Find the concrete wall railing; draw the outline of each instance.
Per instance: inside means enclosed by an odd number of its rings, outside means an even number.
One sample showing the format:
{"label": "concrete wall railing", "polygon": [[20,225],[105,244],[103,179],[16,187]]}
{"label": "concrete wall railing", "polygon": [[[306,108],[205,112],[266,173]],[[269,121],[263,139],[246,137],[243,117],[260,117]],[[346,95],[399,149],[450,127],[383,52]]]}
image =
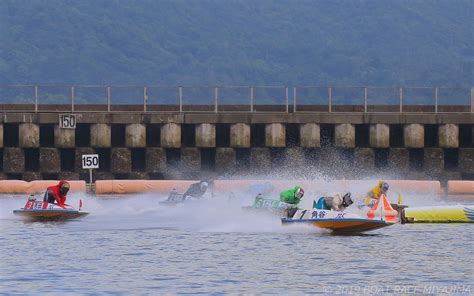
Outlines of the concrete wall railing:
{"label": "concrete wall railing", "polygon": [[[317,193],[323,193],[328,190],[323,188],[336,188],[332,191],[352,191],[356,189],[368,190],[377,184],[377,180],[337,180],[329,182],[322,181],[298,180],[284,181],[286,180],[215,180],[213,186],[216,193],[228,193],[233,192],[237,194],[242,193],[247,193],[252,186],[259,186],[267,184],[271,186],[273,192],[277,192],[291,188],[296,185],[303,186],[308,192]],[[153,192],[163,194],[167,194],[174,188],[180,192],[184,192],[190,184],[199,181],[165,180],[98,180],[96,183],[96,194],[125,194]],[[409,193],[439,194],[443,192],[439,181],[396,180],[386,180],[391,186],[391,190],[394,194],[398,192]]]}
{"label": "concrete wall railing", "polygon": [[464,181],[452,180],[447,182],[447,188],[448,194],[467,194],[474,195],[474,181]]}
{"label": "concrete wall railing", "polygon": [[217,113],[238,112],[281,112],[285,113],[296,112],[391,112],[399,113],[422,112],[439,113],[462,112],[474,112],[474,87],[381,87],[359,86],[198,86],[142,86],[120,85],[109,86],[101,85],[0,85],[0,111],[7,112],[213,112]]}
{"label": "concrete wall railing", "polygon": [[[311,200],[319,197],[317,194],[351,191],[357,196],[361,196],[376,184],[378,180],[335,180],[331,181],[315,180],[256,180],[215,180],[211,185],[217,194],[224,194],[232,192],[238,197],[251,197],[252,189],[257,186],[261,189],[265,187],[270,189],[273,195],[277,196],[278,192],[299,185],[303,187]],[[192,184],[199,181],[181,180],[97,180],[95,184],[95,195],[114,195],[152,193],[167,195],[173,188],[182,193]],[[416,194],[432,194],[436,196],[446,193],[449,199],[455,200],[459,199],[464,200],[474,198],[474,181],[466,181],[454,180],[448,181],[446,191],[441,186],[440,181],[400,180],[385,180],[390,186],[390,193],[394,199],[399,193],[405,195]],[[52,180],[27,182],[20,180],[0,180],[0,194],[31,194],[44,192],[48,186],[55,185],[59,182]],[[71,185],[71,192],[86,193],[86,181],[68,181]],[[335,188],[329,192],[328,188]]]}
{"label": "concrete wall railing", "polygon": [[[294,186],[299,185],[312,192],[323,193],[330,193],[327,188],[335,188],[331,191],[361,191],[369,190],[377,184],[377,180],[335,180],[331,181],[313,180],[229,180],[216,180],[215,185],[216,191],[221,191],[223,192],[233,190],[241,191],[255,184],[269,184],[277,191],[285,190]],[[390,192],[395,193],[401,192],[406,193],[427,193],[438,194],[442,193],[440,181],[401,180],[386,180],[390,185]]]}
{"label": "concrete wall railing", "polygon": [[108,194],[129,194],[146,193],[150,192],[162,194],[168,194],[172,189],[176,189],[180,192],[184,192],[189,186],[191,184],[198,181],[169,180],[99,180],[95,182],[95,192],[97,195]]}
{"label": "concrete wall railing", "polygon": [[450,200],[456,200],[460,201],[469,200],[474,200],[474,181],[464,181],[452,180],[447,182],[447,193]]}
{"label": "concrete wall railing", "polygon": [[[58,181],[51,180],[39,181],[34,181],[28,182],[21,180],[0,180],[0,193],[7,194],[25,194],[44,193],[49,186],[57,185]],[[86,193],[86,181],[69,181],[71,187],[70,190],[72,192],[77,192]]]}

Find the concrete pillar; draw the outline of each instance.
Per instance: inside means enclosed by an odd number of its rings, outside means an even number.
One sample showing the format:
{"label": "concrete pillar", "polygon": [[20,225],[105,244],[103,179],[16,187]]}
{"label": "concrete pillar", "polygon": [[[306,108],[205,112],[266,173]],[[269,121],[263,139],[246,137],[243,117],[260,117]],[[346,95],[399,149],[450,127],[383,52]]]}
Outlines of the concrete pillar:
{"label": "concrete pillar", "polygon": [[193,171],[193,172],[200,171],[201,169],[201,153],[199,148],[181,148],[181,167],[184,172]]}
{"label": "concrete pillar", "polygon": [[92,147],[107,148],[111,147],[111,126],[106,124],[92,124],[90,127],[90,143]]}
{"label": "concrete pillar", "polygon": [[209,148],[216,147],[216,129],[215,124],[203,123],[195,126],[195,139],[196,147]]}
{"label": "concrete pillar", "polygon": [[471,87],[471,113],[474,113],[474,87]]}
{"label": "concrete pillar", "polygon": [[398,171],[403,172],[405,172],[409,170],[409,153],[408,149],[404,148],[390,148],[389,150],[388,163],[388,168],[394,170],[394,174]]}
{"label": "concrete pillar", "polygon": [[126,148],[112,148],[111,151],[111,172],[114,173],[130,173],[131,171],[131,153],[130,149]]}
{"label": "concrete pillar", "polygon": [[265,142],[267,147],[285,147],[286,145],[286,128],[284,124],[278,123],[273,123],[269,124],[266,124],[265,131]]}
{"label": "concrete pillar", "polygon": [[439,148],[425,148],[424,151],[423,169],[426,174],[433,177],[437,177],[441,175],[441,174],[444,170],[444,154],[443,149]]}
{"label": "concrete pillar", "polygon": [[335,128],[335,146],[338,147],[351,148],[355,147],[355,126],[352,124],[337,124]]}
{"label": "concrete pillar", "polygon": [[146,171],[152,173],[156,173],[165,171],[167,167],[167,160],[166,153],[165,149],[161,148],[157,148],[153,147],[154,148],[146,148]]}
{"label": "concrete pillar", "polygon": [[142,148],[146,147],[146,126],[143,124],[129,124],[126,126],[125,133],[125,141],[126,147],[137,148]]}
{"label": "concrete pillar", "polygon": [[369,133],[370,143],[370,147],[377,148],[389,148],[390,144],[390,130],[389,125],[385,124],[373,124],[371,125],[370,126]]}
{"label": "concrete pillar", "polygon": [[320,147],[320,128],[319,124],[311,123],[307,123],[305,124],[301,124],[300,127],[300,145],[301,147],[310,148]]}
{"label": "concrete pillar", "polygon": [[408,148],[423,148],[424,146],[424,126],[421,124],[408,124],[404,126],[404,146]]}
{"label": "concrete pillar", "polygon": [[169,123],[162,125],[160,131],[160,137],[161,147],[168,148],[180,148],[181,146],[181,125],[174,123]]}
{"label": "concrete pillar", "polygon": [[25,167],[25,157],[23,149],[19,148],[12,148],[8,147],[3,149],[3,171],[6,173],[21,173],[24,171]]}
{"label": "concrete pillar", "polygon": [[19,147],[26,148],[32,148],[39,147],[40,143],[40,130],[39,125],[30,123],[23,123],[19,125]]}
{"label": "concrete pillar", "polygon": [[360,172],[370,173],[375,167],[375,157],[374,150],[370,148],[355,148],[354,155],[354,161],[355,167],[361,170]]}
{"label": "concrete pillar", "polygon": [[59,150],[56,148],[40,148],[39,155],[39,168],[40,172],[47,173],[57,173],[61,171],[61,163]]}
{"label": "concrete pillar", "polygon": [[[82,167],[82,155],[87,154],[95,154],[95,150],[93,148],[89,147],[79,147],[75,149],[75,172],[82,173],[88,172],[88,170],[83,170]],[[99,166],[101,166],[100,162],[103,161],[99,159]]]}
{"label": "concrete pillar", "polygon": [[54,128],[54,137],[55,147],[60,148],[74,148],[75,146],[75,129],[66,129],[60,128],[57,124]]}
{"label": "concrete pillar", "polygon": [[26,172],[22,174],[22,180],[29,182],[37,180],[41,180],[42,178],[41,173],[37,172]]}
{"label": "concrete pillar", "polygon": [[474,174],[474,148],[460,148],[459,151],[459,168],[462,173],[473,174]]}
{"label": "concrete pillar", "polygon": [[474,146],[474,125],[472,125],[471,128],[471,146]]}
{"label": "concrete pillar", "polygon": [[444,124],[438,126],[439,146],[439,147],[446,148],[458,148],[459,146],[459,126],[456,124]]}
{"label": "concrete pillar", "polygon": [[270,171],[271,167],[271,153],[269,148],[250,148],[250,168],[252,172],[258,172],[256,173],[266,172]]}
{"label": "concrete pillar", "polygon": [[3,124],[0,124],[0,148],[4,146],[4,139],[3,141],[4,135],[4,131]]}
{"label": "concrete pillar", "polygon": [[250,125],[242,123],[238,123],[236,124],[232,124],[230,127],[230,146],[234,148],[250,148],[251,144],[251,130]]}
{"label": "concrete pillar", "polygon": [[218,172],[223,173],[227,173],[232,172],[235,170],[236,166],[236,154],[235,149],[231,148],[217,148],[216,150],[215,161],[215,170]]}
{"label": "concrete pillar", "polygon": [[[67,171],[63,171],[58,174],[58,179],[61,180],[79,180],[80,178],[80,177],[79,173]],[[88,178],[87,181],[88,182],[89,182]]]}

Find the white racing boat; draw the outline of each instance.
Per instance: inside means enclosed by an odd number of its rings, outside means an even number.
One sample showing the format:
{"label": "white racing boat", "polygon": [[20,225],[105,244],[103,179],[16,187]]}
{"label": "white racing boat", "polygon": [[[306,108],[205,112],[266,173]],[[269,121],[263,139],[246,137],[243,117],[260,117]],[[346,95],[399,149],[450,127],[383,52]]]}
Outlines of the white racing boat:
{"label": "white racing boat", "polygon": [[382,196],[369,211],[366,216],[363,216],[353,213],[333,211],[329,210],[313,209],[298,210],[292,218],[282,218],[282,225],[301,224],[305,224],[324,229],[330,230],[335,233],[358,233],[377,229],[393,225],[398,222],[398,212],[393,209],[388,200],[383,194]]}
{"label": "white racing boat", "polygon": [[79,205],[79,210],[69,205],[60,206],[56,204],[52,204],[44,201],[36,201],[36,198],[30,197],[23,208],[13,211],[13,214],[26,218],[30,220],[44,221],[55,220],[65,220],[79,218],[87,215],[90,213],[82,211],[82,200],[80,200]]}

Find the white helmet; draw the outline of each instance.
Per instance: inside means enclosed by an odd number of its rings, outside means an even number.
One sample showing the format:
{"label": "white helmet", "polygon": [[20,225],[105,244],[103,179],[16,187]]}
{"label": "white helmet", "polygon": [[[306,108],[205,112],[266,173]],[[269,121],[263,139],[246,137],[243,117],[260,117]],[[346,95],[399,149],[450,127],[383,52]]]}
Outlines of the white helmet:
{"label": "white helmet", "polygon": [[304,196],[304,192],[303,188],[299,187],[295,192],[295,198],[296,196],[299,200],[300,199]]}
{"label": "white helmet", "polygon": [[202,181],[201,180],[200,185],[201,190],[207,190],[208,186],[208,182],[206,181]]}

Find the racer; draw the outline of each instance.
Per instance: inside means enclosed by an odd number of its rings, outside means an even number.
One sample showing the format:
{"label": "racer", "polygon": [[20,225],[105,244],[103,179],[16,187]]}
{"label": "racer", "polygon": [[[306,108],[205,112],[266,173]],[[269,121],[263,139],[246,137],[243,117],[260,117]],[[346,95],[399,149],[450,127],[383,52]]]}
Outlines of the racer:
{"label": "racer", "polygon": [[386,196],[389,188],[389,184],[383,181],[379,181],[377,186],[375,187],[367,193],[367,197],[371,199],[379,199],[383,193]]}
{"label": "racer", "polygon": [[350,192],[347,192],[343,195],[338,193],[333,196],[322,196],[314,206],[317,209],[328,210],[339,211],[343,211],[353,203],[352,197]]}
{"label": "racer", "polygon": [[204,180],[202,180],[198,183],[194,183],[190,185],[190,186],[183,195],[183,200],[185,200],[189,197],[199,198],[203,196],[206,192],[209,186],[209,182]]}
{"label": "racer", "polygon": [[70,184],[66,181],[62,179],[59,183],[59,184],[48,187],[45,193],[44,197],[44,201],[48,202],[49,203],[55,203],[59,206],[63,207],[65,205],[67,194],[70,188]]}
{"label": "racer", "polygon": [[302,187],[300,186],[296,186],[292,189],[286,190],[287,191],[280,192],[280,201],[287,204],[288,210],[288,218],[292,218],[297,211],[298,209],[297,205],[299,204],[304,195],[304,191]]}

